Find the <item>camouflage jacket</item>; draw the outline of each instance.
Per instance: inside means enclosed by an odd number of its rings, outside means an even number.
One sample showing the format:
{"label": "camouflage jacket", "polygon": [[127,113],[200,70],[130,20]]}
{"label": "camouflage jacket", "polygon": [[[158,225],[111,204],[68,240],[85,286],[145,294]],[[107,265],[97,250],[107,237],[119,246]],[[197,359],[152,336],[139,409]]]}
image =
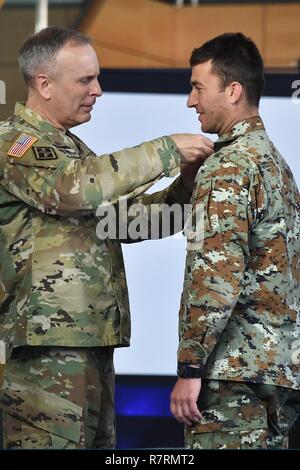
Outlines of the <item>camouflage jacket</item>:
{"label": "camouflage jacket", "polygon": [[[0,289],[0,356],[8,355],[12,348],[19,345],[93,346],[128,345],[130,336],[130,321],[128,297],[121,247],[117,240],[99,240],[96,235],[96,224],[95,211],[99,205],[109,202],[116,203],[120,195],[128,194],[131,199],[143,193],[159,177],[178,169],[180,155],[174,142],[166,136],[132,148],[98,157],[75,135],[55,128],[40,115],[17,103],[14,115],[0,126],[0,244],[1,248]],[[169,203],[175,200],[182,203],[189,202],[190,195],[185,191],[179,177],[168,189],[152,195],[145,195],[145,204],[150,204],[152,200]]]}
{"label": "camouflage jacket", "polygon": [[300,388],[300,217],[300,198],[296,183],[287,164],[268,138],[260,117],[255,117],[235,124],[228,134],[221,136],[215,146],[215,153],[210,156],[199,170],[192,198],[193,213],[203,205],[202,233],[197,241],[191,240],[188,245],[184,286],[180,312],[178,362],[201,365],[203,378],[220,380],[247,381],[277,385],[296,389]]}

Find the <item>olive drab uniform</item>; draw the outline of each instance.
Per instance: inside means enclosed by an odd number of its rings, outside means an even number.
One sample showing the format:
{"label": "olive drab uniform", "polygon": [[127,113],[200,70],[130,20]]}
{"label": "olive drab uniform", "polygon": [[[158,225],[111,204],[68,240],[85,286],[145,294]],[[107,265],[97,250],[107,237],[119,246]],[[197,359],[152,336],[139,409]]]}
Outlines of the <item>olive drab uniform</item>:
{"label": "olive drab uniform", "polygon": [[[178,171],[180,155],[174,142],[167,136],[122,151],[98,157],[75,135],[55,128],[38,114],[18,102],[13,117],[0,124],[0,220],[1,266],[0,291],[0,363],[6,363],[0,401],[7,429],[21,429],[18,437],[8,438],[8,446],[35,446],[23,435],[33,435],[36,446],[48,445],[50,432],[53,447],[94,446],[92,436],[83,438],[80,420],[83,414],[103,416],[103,403],[97,407],[91,397],[92,407],[87,413],[82,404],[71,399],[84,373],[89,379],[88,388],[96,391],[98,378],[102,388],[112,389],[106,398],[108,407],[113,408],[113,379],[112,349],[116,346],[128,346],[130,339],[130,315],[125,273],[120,243],[115,240],[100,240],[96,234],[96,209],[103,204],[118,202],[119,196],[126,195],[132,200],[137,196],[143,204],[143,192],[163,175],[169,176]],[[190,200],[178,177],[167,189],[153,195],[145,195],[145,204],[150,204],[152,199],[164,203],[178,202],[184,204]],[[108,437],[106,443],[102,433],[95,445],[113,446],[114,439]],[[90,367],[97,368],[97,377],[91,378]],[[102,384],[101,377],[112,377],[110,383]],[[18,420],[18,424],[6,422],[13,417]],[[96,430],[95,423],[91,421],[88,428]],[[45,416],[40,421],[36,416]]]}
{"label": "olive drab uniform", "polygon": [[[201,364],[203,389],[200,394],[199,407],[203,417],[200,423],[186,429],[186,442],[189,447],[229,448],[286,446],[289,427],[296,419],[300,403],[300,200],[298,188],[288,166],[267,136],[261,118],[255,117],[236,124],[215,143],[215,151],[199,169],[192,198],[194,213],[198,204],[202,205],[204,217],[201,243],[190,240],[187,254],[184,286],[180,311],[178,363]],[[277,431],[268,430],[267,417]],[[289,405],[289,397],[295,405]]]}

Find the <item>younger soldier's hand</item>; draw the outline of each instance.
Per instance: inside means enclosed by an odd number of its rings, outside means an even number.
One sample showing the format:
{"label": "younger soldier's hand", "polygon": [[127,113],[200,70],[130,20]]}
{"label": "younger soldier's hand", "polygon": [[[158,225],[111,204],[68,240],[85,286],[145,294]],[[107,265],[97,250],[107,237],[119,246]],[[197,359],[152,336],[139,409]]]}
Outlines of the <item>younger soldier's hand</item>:
{"label": "younger soldier's hand", "polygon": [[187,425],[191,425],[196,422],[199,422],[201,418],[201,414],[197,406],[198,397],[200,393],[201,387],[201,378],[181,378],[179,377],[172,391],[171,396],[170,409],[172,414],[178,421]]}
{"label": "younger soldier's hand", "polygon": [[196,134],[173,134],[169,137],[174,141],[180,152],[182,157],[182,163],[189,163],[193,164],[197,161],[203,162],[207,157],[213,153],[214,149],[214,142],[208,138],[204,136]]}

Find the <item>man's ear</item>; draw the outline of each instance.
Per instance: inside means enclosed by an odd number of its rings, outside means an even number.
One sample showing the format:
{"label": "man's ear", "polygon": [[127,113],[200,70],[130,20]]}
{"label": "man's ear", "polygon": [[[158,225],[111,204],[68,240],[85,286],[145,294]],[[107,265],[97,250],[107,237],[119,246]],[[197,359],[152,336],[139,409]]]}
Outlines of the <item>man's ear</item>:
{"label": "man's ear", "polygon": [[235,104],[236,103],[240,100],[243,93],[244,92],[243,87],[239,82],[232,82],[228,85],[227,89],[228,99],[231,104]]}
{"label": "man's ear", "polygon": [[51,82],[49,76],[41,73],[36,75],[35,80],[36,88],[39,94],[46,100],[50,100],[51,96]]}

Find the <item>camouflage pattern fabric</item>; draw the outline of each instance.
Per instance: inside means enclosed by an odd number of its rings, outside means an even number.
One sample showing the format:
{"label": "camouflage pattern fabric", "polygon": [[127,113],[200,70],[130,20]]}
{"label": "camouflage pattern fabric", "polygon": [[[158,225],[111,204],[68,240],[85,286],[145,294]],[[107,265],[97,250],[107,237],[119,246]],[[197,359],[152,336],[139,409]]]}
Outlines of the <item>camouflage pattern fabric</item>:
{"label": "camouflage pattern fabric", "polygon": [[114,387],[113,348],[81,348],[21,347],[14,350],[5,370],[3,389],[1,395],[0,404],[3,411],[4,448],[9,449],[21,448],[25,449],[48,448],[66,449],[77,448],[113,448],[115,444]]}
{"label": "camouflage pattern fabric", "polygon": [[284,387],[260,384],[207,380],[203,380],[200,397],[198,405],[202,415],[201,422],[185,428],[185,440],[187,448],[196,449],[271,449],[288,448],[289,431],[295,422],[300,410],[300,393],[292,389],[288,390]]}
{"label": "camouflage pattern fabric", "polygon": [[236,123],[227,134],[220,137],[215,146],[216,152],[205,161],[198,173],[192,200],[195,213],[198,204],[204,206],[203,246],[198,249],[191,240],[187,255],[184,286],[180,314],[178,362],[200,365],[204,368],[203,377],[209,379],[262,383],[300,390],[300,197],[295,181],[288,166],[267,136],[259,116]]}
{"label": "camouflage pattern fabric", "polygon": [[[99,205],[118,202],[118,196],[127,194],[132,202],[138,197],[139,202],[150,205],[151,201],[187,203],[190,197],[178,178],[165,190],[150,196],[143,196],[144,191],[163,175],[170,175],[179,170],[180,155],[174,142],[167,136],[118,152],[98,157],[75,135],[55,128],[40,115],[17,103],[14,115],[0,126],[0,219],[1,223],[0,240],[1,262],[0,297],[0,355],[8,357],[14,347],[26,345],[39,346],[71,346],[82,347],[128,345],[130,340],[130,315],[125,273],[120,243],[116,240],[101,240],[97,238],[95,211]],[[24,153],[23,135],[36,139]],[[17,152],[18,145],[22,156],[8,156]]]}

